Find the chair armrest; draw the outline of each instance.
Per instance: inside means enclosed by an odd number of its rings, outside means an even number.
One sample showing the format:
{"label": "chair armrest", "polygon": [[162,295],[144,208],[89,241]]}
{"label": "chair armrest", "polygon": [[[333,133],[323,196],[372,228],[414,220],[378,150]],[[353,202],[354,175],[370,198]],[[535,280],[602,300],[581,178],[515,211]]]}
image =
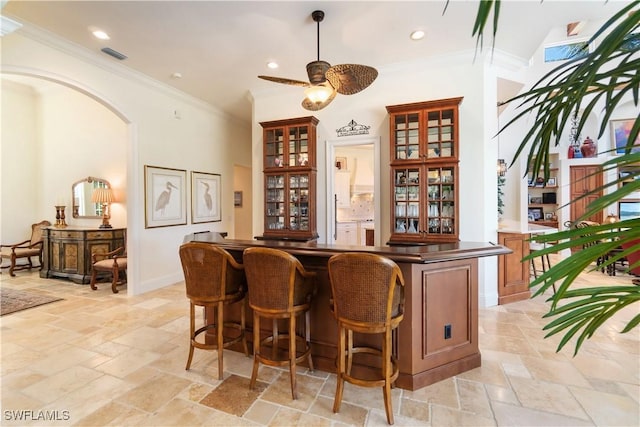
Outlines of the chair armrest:
{"label": "chair armrest", "polygon": [[124,247],[118,247],[112,251],[105,253],[93,253],[91,256],[91,261],[93,265],[97,261],[109,258],[117,259],[119,257],[126,257],[126,254],[124,254]]}
{"label": "chair armrest", "polygon": [[31,240],[26,240],[21,242],[20,243],[8,245],[0,245],[0,247],[8,247],[13,249],[14,248],[27,248],[31,245],[26,246],[22,246],[29,243],[30,241]]}

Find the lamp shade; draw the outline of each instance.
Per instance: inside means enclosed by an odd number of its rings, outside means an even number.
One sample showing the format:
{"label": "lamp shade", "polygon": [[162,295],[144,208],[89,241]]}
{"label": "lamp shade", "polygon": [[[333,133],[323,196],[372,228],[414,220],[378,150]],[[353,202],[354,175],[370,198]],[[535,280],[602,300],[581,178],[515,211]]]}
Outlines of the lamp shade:
{"label": "lamp shade", "polygon": [[97,188],[93,190],[92,197],[92,202],[97,203],[106,204],[114,202],[115,200],[112,189],[110,188],[106,188],[100,187],[102,188]]}
{"label": "lamp shade", "polygon": [[604,221],[604,222],[612,224],[618,222],[619,220],[618,216],[614,214],[610,213]]}
{"label": "lamp shade", "polygon": [[323,103],[330,97],[332,93],[331,89],[323,85],[314,85],[307,88],[304,92],[308,99],[317,104]]}

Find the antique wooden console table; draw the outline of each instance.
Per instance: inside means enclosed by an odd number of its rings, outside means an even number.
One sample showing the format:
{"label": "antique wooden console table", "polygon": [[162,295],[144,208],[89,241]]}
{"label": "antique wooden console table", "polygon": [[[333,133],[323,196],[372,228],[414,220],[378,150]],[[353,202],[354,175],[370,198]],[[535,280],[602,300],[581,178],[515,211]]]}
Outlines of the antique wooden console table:
{"label": "antique wooden console table", "polygon": [[105,253],[126,245],[126,228],[103,229],[82,227],[74,227],[58,228],[53,226],[43,229],[44,248],[43,253],[43,267],[40,273],[40,277],[47,278],[56,277],[69,279],[77,283],[84,284],[89,283],[91,274],[91,254],[96,253]]}
{"label": "antique wooden console table", "polygon": [[[329,308],[330,286],[327,269],[327,261],[334,254],[343,252],[356,251],[376,253],[394,260],[402,270],[405,280],[405,316],[399,328],[394,345],[398,360],[400,372],[396,385],[405,389],[414,390],[479,366],[482,362],[478,346],[478,285],[477,258],[507,254],[511,251],[502,246],[485,243],[460,242],[420,246],[380,247],[333,246],[314,243],[288,242],[268,240],[252,241],[230,240],[218,237],[215,233],[188,234],[183,241],[207,242],[225,248],[241,263],[243,250],[248,247],[269,247],[283,250],[296,256],[306,269],[317,272],[318,290],[311,311],[311,334],[314,365],[321,370],[335,371],[337,327]],[[252,328],[252,311],[247,307],[247,328]],[[229,319],[237,319],[239,311],[228,311]],[[359,335],[353,339],[365,341],[370,337]]]}

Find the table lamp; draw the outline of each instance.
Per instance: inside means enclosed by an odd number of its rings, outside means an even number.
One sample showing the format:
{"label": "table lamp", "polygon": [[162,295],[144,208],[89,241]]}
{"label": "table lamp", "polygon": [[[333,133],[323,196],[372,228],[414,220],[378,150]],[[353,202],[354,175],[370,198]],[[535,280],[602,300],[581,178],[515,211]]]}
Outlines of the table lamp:
{"label": "table lamp", "polygon": [[92,194],[92,203],[98,203],[102,205],[102,212],[103,218],[102,223],[99,228],[103,229],[112,227],[109,223],[109,218],[108,209],[110,209],[109,205],[115,201],[113,193],[111,188],[100,187],[95,189]]}
{"label": "table lamp", "polygon": [[613,214],[609,214],[605,219],[604,222],[613,224],[614,223],[619,222],[619,219],[617,215]]}

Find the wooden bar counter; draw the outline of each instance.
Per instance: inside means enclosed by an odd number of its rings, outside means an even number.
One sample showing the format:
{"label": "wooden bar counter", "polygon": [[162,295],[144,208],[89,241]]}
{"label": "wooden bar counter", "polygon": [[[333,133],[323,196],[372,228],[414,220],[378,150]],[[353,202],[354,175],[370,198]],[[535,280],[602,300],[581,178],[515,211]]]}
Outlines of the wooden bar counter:
{"label": "wooden bar counter", "polygon": [[[464,242],[418,246],[383,247],[341,246],[269,240],[249,241],[223,239],[215,233],[197,233],[185,236],[184,242],[195,241],[206,242],[223,247],[241,263],[243,250],[248,247],[265,247],[281,249],[297,257],[307,270],[316,271],[318,291],[311,310],[311,324],[312,356],[316,368],[331,372],[335,371],[337,332],[336,322],[329,308],[330,286],[327,269],[328,259],[335,254],[345,252],[367,252],[379,254],[395,261],[402,270],[405,281],[405,316],[399,327],[393,347],[398,359],[400,374],[395,384],[401,388],[414,390],[479,366],[482,362],[478,346],[478,285],[477,258],[507,254],[510,250],[502,246],[486,243]],[[247,328],[251,331],[253,314],[247,306]],[[371,342],[372,337],[354,336],[355,341]],[[228,311],[228,318],[233,319],[239,316],[239,311]],[[357,369],[356,363],[368,364],[367,360],[355,360],[353,370]]]}

